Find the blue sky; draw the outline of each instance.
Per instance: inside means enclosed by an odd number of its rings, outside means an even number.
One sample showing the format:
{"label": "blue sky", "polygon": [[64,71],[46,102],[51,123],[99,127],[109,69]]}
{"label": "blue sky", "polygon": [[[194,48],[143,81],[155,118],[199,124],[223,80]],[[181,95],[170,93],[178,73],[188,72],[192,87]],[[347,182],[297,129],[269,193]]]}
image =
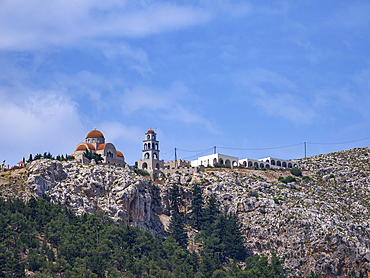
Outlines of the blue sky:
{"label": "blue sky", "polygon": [[[0,159],[12,165],[32,153],[48,151],[57,154],[73,153],[76,146],[95,127],[124,154],[128,163],[132,164],[141,157],[142,141],[147,130],[156,128],[160,142],[161,158],[166,160],[173,159],[173,148],[178,147],[178,157],[192,159],[204,150],[217,146],[220,153],[253,158],[272,156],[284,158],[300,158],[304,156],[303,142],[308,142],[306,154],[311,155],[370,145],[370,139],[345,144],[325,145],[309,143],[345,142],[370,137],[370,1],[216,1],[190,1],[60,0],[0,0]],[[288,148],[253,150],[294,144],[301,144]]]}

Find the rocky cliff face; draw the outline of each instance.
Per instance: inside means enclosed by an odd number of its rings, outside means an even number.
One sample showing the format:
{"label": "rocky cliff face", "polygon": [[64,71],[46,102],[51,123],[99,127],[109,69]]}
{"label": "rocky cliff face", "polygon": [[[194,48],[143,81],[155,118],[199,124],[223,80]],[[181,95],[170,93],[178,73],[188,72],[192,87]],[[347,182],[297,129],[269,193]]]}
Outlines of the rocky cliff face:
{"label": "rocky cliff face", "polygon": [[279,176],[285,177],[291,174],[286,170],[269,170],[265,171],[241,169],[209,169],[192,175],[177,173],[161,178],[155,182],[151,182],[127,169],[104,165],[90,166],[67,162],[58,162],[46,160],[35,161],[28,165],[26,171],[0,178],[1,192],[3,196],[19,196],[26,199],[33,195],[66,205],[79,214],[86,212],[92,213],[99,211],[116,220],[122,220],[127,224],[136,225],[155,234],[160,234],[164,231],[160,219],[165,224],[169,216],[169,191],[173,183],[180,184],[182,192],[184,211],[190,206],[191,190],[195,183],[201,184],[205,199],[212,195],[216,196],[223,211],[237,213],[242,223],[245,236],[245,242],[250,254],[268,254],[273,248],[285,261],[285,266],[298,276],[309,276],[312,271],[325,277],[343,277],[363,271],[367,277],[370,273],[370,222],[369,217],[370,201],[370,148],[362,148],[308,158],[300,161],[304,175],[310,176],[310,180],[298,178],[296,182],[285,184],[278,181]]}

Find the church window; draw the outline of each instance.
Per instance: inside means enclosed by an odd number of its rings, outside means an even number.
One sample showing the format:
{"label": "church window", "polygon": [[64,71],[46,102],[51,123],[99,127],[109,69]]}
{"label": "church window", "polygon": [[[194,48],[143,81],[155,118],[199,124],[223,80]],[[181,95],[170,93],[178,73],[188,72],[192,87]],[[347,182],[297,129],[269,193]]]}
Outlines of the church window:
{"label": "church window", "polygon": [[155,135],[152,135],[152,139],[155,140]]}
{"label": "church window", "polygon": [[158,144],[156,144],[156,150],[158,150]]}
{"label": "church window", "polygon": [[109,152],[108,150],[107,157],[109,157],[113,158],[113,154],[110,150]]}
{"label": "church window", "polygon": [[156,169],[159,169],[160,167],[159,163],[156,164]]}
{"label": "church window", "polygon": [[147,135],[147,140],[151,139],[150,138],[150,135]]}
{"label": "church window", "polygon": [[147,159],[149,159],[149,153],[146,153],[144,157]]}
{"label": "church window", "polygon": [[147,150],[147,144],[145,142],[144,146],[144,150]]}
{"label": "church window", "polygon": [[153,153],[153,158],[156,159],[158,158],[157,153]]}
{"label": "church window", "polygon": [[148,143],[148,149],[150,149],[150,143]]}

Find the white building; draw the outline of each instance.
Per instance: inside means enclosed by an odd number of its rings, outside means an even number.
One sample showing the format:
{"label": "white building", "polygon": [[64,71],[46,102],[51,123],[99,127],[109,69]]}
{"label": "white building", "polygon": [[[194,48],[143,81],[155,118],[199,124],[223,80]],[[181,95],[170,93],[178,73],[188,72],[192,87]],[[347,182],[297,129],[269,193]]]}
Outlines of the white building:
{"label": "white building", "polygon": [[208,165],[213,166],[217,164],[227,164],[234,167],[238,166],[238,157],[231,156],[217,153],[215,154],[200,157],[196,160],[190,162],[192,167],[203,166],[207,167]]}
{"label": "white building", "polygon": [[286,160],[275,158],[269,157],[257,160],[247,158],[240,160],[239,159],[238,165],[242,167],[250,167],[255,166],[259,169],[265,168],[268,169],[272,168],[276,169],[283,168],[298,168],[299,166],[298,162],[290,160]]}

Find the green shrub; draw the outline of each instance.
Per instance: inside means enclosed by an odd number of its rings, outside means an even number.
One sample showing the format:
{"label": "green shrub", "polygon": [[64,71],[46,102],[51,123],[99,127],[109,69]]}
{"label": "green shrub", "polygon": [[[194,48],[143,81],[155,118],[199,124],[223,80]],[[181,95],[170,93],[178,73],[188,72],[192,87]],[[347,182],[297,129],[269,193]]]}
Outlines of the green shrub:
{"label": "green shrub", "polygon": [[292,168],[290,171],[291,174],[295,176],[302,176],[302,171],[298,168]]}
{"label": "green shrub", "polygon": [[294,182],[297,180],[291,176],[289,176],[285,178],[285,182],[287,183]]}
{"label": "green shrub", "polygon": [[310,179],[310,177],[308,176],[304,176],[303,175],[302,180],[307,181],[311,180]]}
{"label": "green shrub", "polygon": [[135,173],[142,176],[150,176],[150,173],[148,171],[140,169],[136,168],[138,169],[135,169]]}
{"label": "green shrub", "polygon": [[250,197],[253,197],[258,198],[259,194],[255,191],[250,191],[249,194]]}
{"label": "green shrub", "polygon": [[334,174],[330,174],[329,178],[331,179],[335,177]]}

